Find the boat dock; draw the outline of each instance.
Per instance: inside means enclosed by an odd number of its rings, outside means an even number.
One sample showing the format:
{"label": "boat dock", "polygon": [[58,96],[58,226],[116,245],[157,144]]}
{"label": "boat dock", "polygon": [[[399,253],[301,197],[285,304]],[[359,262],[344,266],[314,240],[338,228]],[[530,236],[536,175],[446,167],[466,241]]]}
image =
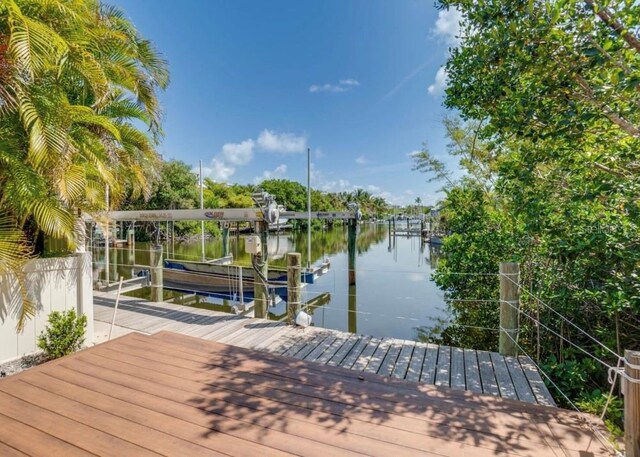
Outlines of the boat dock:
{"label": "boat dock", "polygon": [[[314,327],[304,329],[269,320],[252,318],[164,302],[159,303],[125,296],[121,296],[115,323],[114,336],[133,332],[152,334],[161,331],[169,331],[217,342],[273,354],[287,356],[324,365],[341,367],[360,372],[374,374],[478,394],[504,398],[532,404],[555,406],[554,401],[531,360],[524,356],[508,358],[497,353],[429,344],[391,338],[379,338]],[[113,317],[115,299],[112,293],[94,292],[94,318],[96,322],[96,334],[106,334]]]}
{"label": "boat dock", "polygon": [[583,423],[585,416],[564,410],[429,386],[262,352],[163,331],[150,336],[133,333],[33,368],[0,381],[0,453],[4,456],[45,455],[87,455],[294,456],[407,456],[440,457],[513,455],[523,457],[554,457],[561,456],[603,457],[612,455]]}

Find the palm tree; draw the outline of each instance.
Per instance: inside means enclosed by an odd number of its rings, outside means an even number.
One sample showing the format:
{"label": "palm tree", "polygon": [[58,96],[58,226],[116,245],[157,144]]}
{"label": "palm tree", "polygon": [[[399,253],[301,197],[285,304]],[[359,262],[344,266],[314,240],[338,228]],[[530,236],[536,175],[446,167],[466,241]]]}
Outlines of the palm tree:
{"label": "palm tree", "polygon": [[[168,85],[167,63],[162,60],[149,41],[143,39],[120,10],[103,4],[96,0],[4,0],[0,5],[0,232],[11,233],[14,248],[0,242],[0,275],[11,272],[21,278],[20,272],[32,249],[36,232],[63,239],[73,246],[75,221],[79,211],[92,212],[103,209],[105,186],[109,184],[112,198],[117,202],[127,193],[148,195],[159,160],[154,147],[161,135],[161,115],[156,93]],[[26,301],[20,312],[19,328],[35,310]],[[148,133],[138,129],[140,123],[147,125]]]}

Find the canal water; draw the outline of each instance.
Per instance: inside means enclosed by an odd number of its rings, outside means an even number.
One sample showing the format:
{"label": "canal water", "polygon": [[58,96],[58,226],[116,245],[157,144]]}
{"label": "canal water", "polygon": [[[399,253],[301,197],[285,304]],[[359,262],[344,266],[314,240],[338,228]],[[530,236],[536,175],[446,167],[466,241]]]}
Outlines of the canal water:
{"label": "canal water", "polygon": [[[431,327],[435,322],[446,318],[445,306],[442,293],[430,278],[437,259],[437,252],[417,237],[389,237],[386,224],[361,224],[358,228],[356,260],[356,286],[348,286],[347,230],[345,225],[312,232],[311,263],[316,264],[326,260],[332,265],[327,273],[303,289],[303,302],[316,299],[317,305],[306,309],[312,316],[314,326],[376,336],[419,340],[419,329]],[[136,273],[133,265],[149,265],[149,243],[137,242],[135,253],[126,248],[110,248],[110,280],[122,276],[126,279]],[[298,252],[302,253],[302,263],[306,266],[307,241],[305,232],[269,234],[269,265],[286,266],[286,252]],[[164,243],[165,258],[187,260],[201,260],[201,242],[197,240],[190,242]],[[190,297],[184,304],[230,312],[235,302],[207,297]],[[250,266],[250,256],[244,253],[244,235],[230,235],[230,248],[236,263]],[[104,246],[93,248],[94,258],[94,279],[104,278]],[[205,244],[205,258],[212,259],[222,256],[222,244],[220,239],[208,239]],[[269,318],[280,319],[286,315],[286,303],[281,302],[269,308]],[[182,294],[165,289],[164,298],[180,303]],[[142,289],[127,294],[147,298],[150,291]]]}

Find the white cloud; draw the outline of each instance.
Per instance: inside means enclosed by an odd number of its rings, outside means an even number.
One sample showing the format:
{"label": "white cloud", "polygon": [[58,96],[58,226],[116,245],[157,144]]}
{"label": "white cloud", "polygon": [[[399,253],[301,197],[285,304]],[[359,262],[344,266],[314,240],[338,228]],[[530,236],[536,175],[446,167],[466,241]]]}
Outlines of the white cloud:
{"label": "white cloud", "polygon": [[448,9],[444,9],[439,12],[435,25],[434,34],[444,37],[444,38],[448,44],[456,46],[460,44],[460,32],[461,34],[460,23],[463,18],[461,12],[456,8],[450,8]]}
{"label": "white cloud", "polygon": [[410,196],[414,194],[414,192],[412,190],[408,189],[404,191],[404,195],[405,194]]}
{"label": "white cloud", "polygon": [[252,139],[248,139],[239,143],[227,143],[223,145],[221,153],[222,158],[227,162],[236,165],[245,165],[252,160],[255,143]]}
{"label": "white cloud", "polygon": [[413,158],[419,155],[422,152],[419,150],[415,150],[410,152],[407,154],[408,157]]}
{"label": "white cloud", "polygon": [[364,155],[361,155],[355,159],[355,162],[359,165],[364,165],[369,163],[369,162]]}
{"label": "white cloud", "polygon": [[326,192],[336,192],[351,191],[355,188],[348,180],[342,179],[337,179],[339,180],[327,181],[323,182],[319,187]]}
{"label": "white cloud", "polygon": [[257,143],[260,148],[270,152],[289,153],[299,153],[304,151],[307,146],[306,138],[302,136],[298,136],[291,133],[282,133],[266,129],[258,135]]}
{"label": "white cloud", "polygon": [[336,93],[345,92],[351,90],[352,88],[360,85],[360,82],[351,78],[339,80],[337,84],[330,83],[322,84],[314,84],[309,87],[309,92],[313,93],[322,92],[331,92]]}
{"label": "white cloud", "polygon": [[323,149],[317,148],[314,151],[314,157],[317,159],[323,158],[325,155],[322,150]]}
{"label": "white cloud", "polygon": [[434,82],[428,88],[428,93],[434,96],[438,96],[443,94],[448,82],[448,76],[445,67],[440,67],[437,72],[435,76]]}
{"label": "white cloud", "polygon": [[232,166],[227,164],[222,160],[217,157],[213,157],[210,167],[203,167],[203,175],[207,176],[215,181],[220,182],[225,182],[229,180],[235,173],[236,169]]}
{"label": "white cloud", "polygon": [[265,180],[272,179],[277,179],[284,178],[286,174],[287,170],[287,164],[281,164],[273,170],[265,170],[261,176],[255,178],[254,181],[255,183],[259,183]]}

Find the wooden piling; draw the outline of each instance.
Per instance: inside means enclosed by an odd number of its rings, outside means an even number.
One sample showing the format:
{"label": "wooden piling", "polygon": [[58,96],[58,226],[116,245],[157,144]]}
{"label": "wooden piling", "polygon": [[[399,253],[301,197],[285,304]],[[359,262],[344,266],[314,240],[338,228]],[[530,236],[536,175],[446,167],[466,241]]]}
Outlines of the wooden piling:
{"label": "wooden piling", "polygon": [[355,268],[356,258],[357,224],[357,219],[349,219],[348,224],[348,280],[348,284],[352,285],[356,283],[356,273]]}
{"label": "wooden piling", "polygon": [[513,356],[517,355],[517,347],[516,342],[518,337],[519,325],[519,289],[520,269],[518,263],[510,262],[500,262],[500,323],[499,350],[500,354],[508,356]]}
{"label": "wooden piling", "polygon": [[222,225],[222,245],[223,251],[222,256],[225,257],[229,255],[229,223],[225,221]]}
{"label": "wooden piling", "polygon": [[159,245],[152,245],[150,255],[150,277],[151,297],[151,301],[159,302],[163,302],[163,248],[161,244]]}
{"label": "wooden piling", "polygon": [[640,457],[640,351],[625,350],[625,375],[622,381],[625,385],[623,390],[624,394],[624,419],[625,447],[626,457]]}
{"label": "wooden piling", "polygon": [[287,318],[289,324],[294,324],[296,315],[297,315],[301,308],[301,253],[287,253]]}
{"label": "wooden piling", "polygon": [[[260,278],[256,275],[254,283],[254,316],[257,318],[266,318],[268,314],[268,291],[266,286]],[[262,263],[260,270],[264,278],[268,278],[268,263],[266,255],[267,251],[267,227],[265,222],[256,222],[256,230],[261,239],[262,245],[262,254],[258,260]]]}
{"label": "wooden piling", "polygon": [[128,230],[127,237],[127,244],[129,248],[135,248],[135,233],[133,228],[131,228]]}

